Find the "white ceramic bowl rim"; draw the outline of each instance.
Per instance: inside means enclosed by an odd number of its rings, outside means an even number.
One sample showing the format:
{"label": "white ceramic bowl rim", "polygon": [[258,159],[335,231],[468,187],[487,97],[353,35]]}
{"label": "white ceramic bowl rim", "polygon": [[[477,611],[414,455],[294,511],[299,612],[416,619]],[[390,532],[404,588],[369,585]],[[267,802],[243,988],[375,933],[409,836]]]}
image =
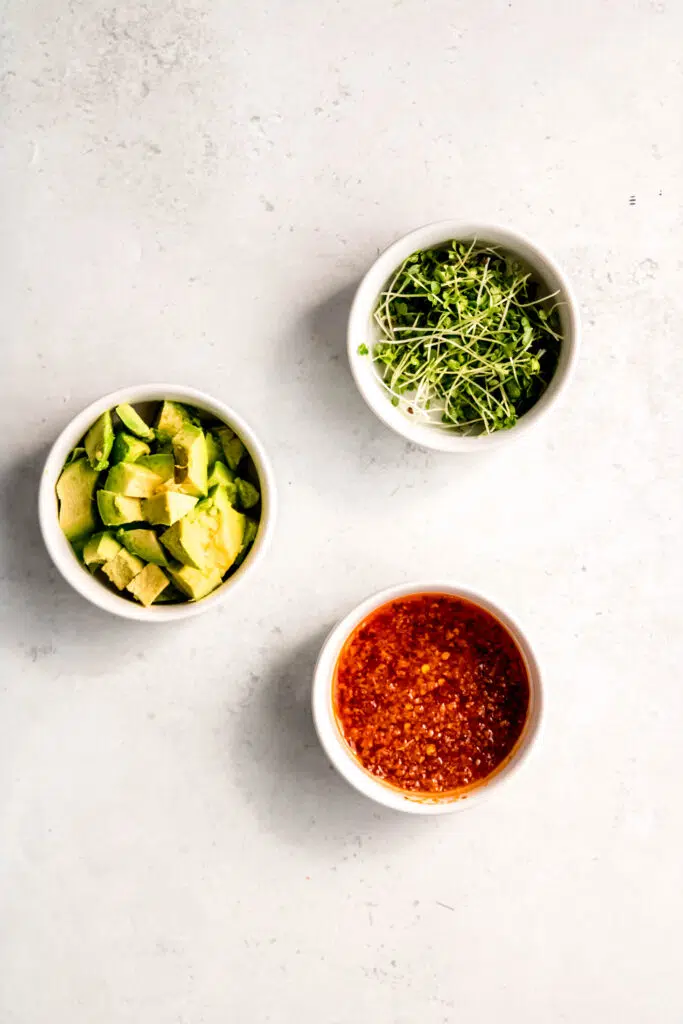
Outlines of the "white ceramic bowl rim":
{"label": "white ceramic bowl rim", "polygon": [[[333,765],[346,780],[362,794],[389,808],[415,814],[436,815],[462,810],[474,805],[495,791],[515,773],[526,758],[537,735],[542,713],[542,680],[538,662],[525,633],[516,620],[497,603],[470,588],[443,581],[418,581],[391,587],[372,595],[358,605],[336,624],[324,642],[314,671],[312,701],[313,718],[320,742]],[[460,797],[452,797],[431,801],[427,798],[416,798],[384,783],[362,768],[343,738],[336,719],[333,703],[334,672],[339,655],[346,640],[355,627],[377,608],[397,598],[423,593],[428,594],[447,594],[463,598],[491,613],[504,627],[514,640],[523,658],[528,674],[530,689],[529,708],[524,728],[511,756],[497,771]]]}
{"label": "white ceramic bowl rim", "polygon": [[[350,310],[347,335],[347,348],[350,368],[359,391],[370,408],[385,424],[399,434],[422,447],[445,452],[473,452],[507,443],[537,423],[555,404],[570,382],[578,356],[580,337],[580,322],[577,302],[570,282],[554,259],[522,233],[498,224],[459,220],[446,220],[425,225],[410,232],[391,244],[372,265],[359,285]],[[359,345],[367,344],[373,333],[372,318],[378,296],[397,268],[413,252],[441,244],[452,239],[469,240],[475,239],[500,246],[524,260],[553,292],[559,291],[559,311],[563,337],[558,365],[548,387],[537,403],[510,429],[479,436],[462,436],[432,425],[411,421],[400,409],[393,406],[381,384],[371,358],[358,353]]]}
{"label": "white ceramic bowl rim", "polygon": [[[41,476],[38,499],[39,521],[44,542],[55,565],[67,582],[85,598],[104,610],[129,619],[147,622],[168,622],[201,614],[226,600],[263,559],[272,538],[276,509],[276,493],[274,477],[270,462],[260,441],[246,421],[233,409],[205,392],[177,384],[154,383],[145,385],[125,387],[103,396],[78,413],[61,432],[48,454]],[[232,427],[243,441],[256,467],[261,487],[262,509],[259,531],[249,554],[235,574],[208,596],[198,601],[174,605],[155,605],[147,608],[118,595],[92,576],[78,560],[59,526],[55,485],[68,454],[96,419],[105,411],[125,402],[136,404],[164,399],[188,403],[209,412]]]}

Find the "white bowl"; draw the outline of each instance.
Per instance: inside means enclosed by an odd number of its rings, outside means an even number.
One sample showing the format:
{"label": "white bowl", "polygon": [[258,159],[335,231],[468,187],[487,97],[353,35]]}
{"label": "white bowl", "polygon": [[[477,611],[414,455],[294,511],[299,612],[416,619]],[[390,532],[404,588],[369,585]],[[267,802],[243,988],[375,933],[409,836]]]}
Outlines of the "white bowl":
{"label": "white bowl", "polygon": [[[347,338],[350,367],[359,390],[368,405],[381,420],[400,435],[424,448],[447,452],[466,452],[479,451],[508,442],[539,421],[555,404],[568,383],[578,356],[580,328],[578,306],[569,282],[553,259],[523,235],[503,227],[489,224],[446,220],[421,227],[402,237],[383,252],[365,275],[356,293],[350,312]],[[379,296],[386,284],[407,257],[417,251],[437,246],[453,239],[493,244],[519,256],[548,287],[548,294],[559,292],[558,298],[562,337],[559,361],[549,386],[536,404],[522,416],[514,427],[479,436],[463,436],[436,424],[415,421],[391,403],[371,356],[358,354],[359,345],[367,344],[370,348],[379,335],[373,316]]]}
{"label": "white bowl", "polygon": [[[322,647],[314,672],[312,699],[313,718],[320,742],[333,765],[342,776],[362,794],[387,807],[409,813],[434,815],[454,812],[472,806],[495,791],[515,773],[526,758],[538,732],[542,708],[542,686],[540,669],[527,637],[517,622],[494,602],[467,588],[448,583],[427,581],[402,584],[382,591],[366,599],[341,620],[332,630]],[[423,593],[453,595],[465,599],[492,614],[510,634],[521,654],[528,673],[530,692],[529,707],[522,733],[505,761],[489,776],[465,790],[459,795],[435,798],[408,794],[384,782],[362,767],[345,740],[337,721],[333,702],[335,669],[340,653],[349,635],[373,610],[397,598]]]}
{"label": "white bowl", "polygon": [[[40,526],[46,547],[55,565],[69,584],[90,602],[107,611],[125,618],[147,622],[167,622],[189,617],[208,611],[229,598],[240,583],[251,575],[265,553],[272,537],[276,506],[276,493],[272,469],[262,445],[250,427],[233,409],[203,392],[187,387],[169,384],[149,384],[120,389],[102,397],[82,411],[66,426],[53,445],[45,463],[40,481],[38,505]],[[253,461],[259,477],[262,503],[262,511],[258,534],[249,553],[234,575],[208,596],[196,602],[145,607],[118,595],[90,574],[77,558],[59,526],[55,487],[67,456],[99,415],[121,403],[133,404],[164,399],[191,404],[215,416],[233,428],[243,441]]]}

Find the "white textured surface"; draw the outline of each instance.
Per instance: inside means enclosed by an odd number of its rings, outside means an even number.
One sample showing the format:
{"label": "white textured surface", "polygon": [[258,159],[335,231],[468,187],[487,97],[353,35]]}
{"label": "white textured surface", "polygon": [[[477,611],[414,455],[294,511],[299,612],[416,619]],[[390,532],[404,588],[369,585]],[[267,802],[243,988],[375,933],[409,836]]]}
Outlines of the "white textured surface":
{"label": "white textured surface", "polygon": [[[542,0],[290,2],[3,0],[1,203],[2,207],[2,665],[0,716],[0,1019],[3,1024],[317,1024],[474,1022],[680,1024],[683,659],[681,348],[683,245],[683,5],[673,0]],[[268,565],[234,606],[172,630],[135,627],[93,611],[58,580],[40,545],[33,516],[37,473],[47,445],[70,415],[109,388],[166,375],[214,392],[244,412],[270,447],[283,496],[278,534]],[[546,428],[483,460],[425,455],[387,433],[355,395],[343,358],[343,324],[352,287],[380,247],[416,224],[446,216],[492,217],[514,224],[554,251],[573,277],[585,317],[585,351],[571,395]],[[365,803],[329,771],[311,731],[307,692],[314,654],[331,621],[371,590],[408,577],[447,574],[497,595],[527,624],[546,666],[547,718],[536,756],[506,793],[482,808],[452,819],[408,821]]]}

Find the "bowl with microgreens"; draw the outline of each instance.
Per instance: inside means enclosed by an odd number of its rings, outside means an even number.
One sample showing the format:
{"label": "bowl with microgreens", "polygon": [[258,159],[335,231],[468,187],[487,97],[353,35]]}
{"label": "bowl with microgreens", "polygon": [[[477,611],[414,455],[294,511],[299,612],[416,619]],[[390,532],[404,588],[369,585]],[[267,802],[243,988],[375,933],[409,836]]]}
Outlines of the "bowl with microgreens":
{"label": "bowl with microgreens", "polygon": [[275,515],[275,485],[269,459],[255,432],[237,412],[218,399],[192,388],[167,383],[127,387],[102,397],[77,414],[58,436],[44,464],[38,495],[39,521],[48,553],[67,582],[92,604],[119,616],[145,622],[170,622],[206,611],[225,601],[260,563],[271,541]]}
{"label": "bowl with microgreens", "polygon": [[560,267],[545,251],[523,235],[498,225],[459,221],[442,221],[413,230],[386,249],[369,269],[358,288],[350,311],[347,340],[351,370],[361,395],[375,414],[394,431],[424,448],[447,452],[474,452],[504,443],[533,426],[555,405],[569,383],[578,356],[580,327],[578,307],[570,284]]}

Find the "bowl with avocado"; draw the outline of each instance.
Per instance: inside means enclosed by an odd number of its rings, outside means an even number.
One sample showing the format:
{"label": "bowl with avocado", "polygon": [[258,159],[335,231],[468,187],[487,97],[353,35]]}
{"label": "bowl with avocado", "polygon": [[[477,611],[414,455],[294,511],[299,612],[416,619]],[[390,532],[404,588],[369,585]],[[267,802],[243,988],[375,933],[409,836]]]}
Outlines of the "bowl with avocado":
{"label": "bowl with avocado", "polygon": [[255,433],[236,412],[215,398],[193,389],[163,384],[127,388],[105,396],[77,415],[54,443],[43,468],[39,497],[39,518],[45,545],[59,571],[76,590],[99,607],[124,617],[146,621],[167,621],[201,613],[227,598],[263,557],[271,537],[275,512],[275,488],[269,460]]}

